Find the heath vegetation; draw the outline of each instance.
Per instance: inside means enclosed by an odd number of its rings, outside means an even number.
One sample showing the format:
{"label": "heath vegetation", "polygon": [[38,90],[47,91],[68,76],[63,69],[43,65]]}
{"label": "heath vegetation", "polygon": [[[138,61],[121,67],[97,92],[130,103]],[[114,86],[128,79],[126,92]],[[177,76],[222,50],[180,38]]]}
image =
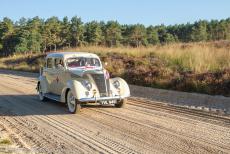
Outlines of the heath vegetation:
{"label": "heath vegetation", "polygon": [[[182,91],[197,92],[218,95],[230,96],[230,43],[225,41],[220,42],[200,43],[182,43],[163,45],[158,45],[150,47],[141,47],[137,48],[127,47],[118,47],[114,48],[95,46],[82,47],[60,50],[58,51],[77,51],[90,52],[98,54],[103,62],[109,63],[106,67],[112,76],[120,76],[126,79],[131,84],[141,85],[146,86],[159,88],[179,90]],[[0,68],[38,72],[40,66],[44,65],[44,58],[46,54],[28,54],[27,55],[17,54],[0,59]]]}

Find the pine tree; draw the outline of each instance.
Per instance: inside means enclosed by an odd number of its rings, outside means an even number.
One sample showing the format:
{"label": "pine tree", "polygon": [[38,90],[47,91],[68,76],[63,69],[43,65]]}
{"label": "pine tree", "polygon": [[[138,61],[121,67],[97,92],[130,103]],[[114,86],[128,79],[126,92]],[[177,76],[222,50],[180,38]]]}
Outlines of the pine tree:
{"label": "pine tree", "polygon": [[73,18],[72,16],[70,27],[70,32],[71,44],[76,47],[81,45],[83,43],[84,37],[84,31],[83,22],[80,20],[82,19],[76,16],[74,16]]}

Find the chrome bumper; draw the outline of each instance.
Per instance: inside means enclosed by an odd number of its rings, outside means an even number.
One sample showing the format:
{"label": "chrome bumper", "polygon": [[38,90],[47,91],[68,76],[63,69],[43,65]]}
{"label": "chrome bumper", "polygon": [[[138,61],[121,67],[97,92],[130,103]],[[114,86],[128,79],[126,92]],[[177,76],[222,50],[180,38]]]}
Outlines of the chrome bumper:
{"label": "chrome bumper", "polygon": [[98,97],[88,98],[84,98],[77,100],[80,102],[90,102],[105,101],[116,100],[120,100],[128,97],[120,96],[114,96],[112,97]]}

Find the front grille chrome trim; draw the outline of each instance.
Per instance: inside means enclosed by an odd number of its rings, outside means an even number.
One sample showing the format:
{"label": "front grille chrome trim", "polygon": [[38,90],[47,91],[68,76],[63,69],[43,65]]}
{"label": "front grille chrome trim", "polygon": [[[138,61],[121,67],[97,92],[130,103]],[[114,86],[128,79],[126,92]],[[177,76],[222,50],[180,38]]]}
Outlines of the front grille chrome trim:
{"label": "front grille chrome trim", "polygon": [[106,80],[104,74],[91,74],[94,81],[95,82],[100,94],[100,96],[108,96],[108,88],[106,82]]}

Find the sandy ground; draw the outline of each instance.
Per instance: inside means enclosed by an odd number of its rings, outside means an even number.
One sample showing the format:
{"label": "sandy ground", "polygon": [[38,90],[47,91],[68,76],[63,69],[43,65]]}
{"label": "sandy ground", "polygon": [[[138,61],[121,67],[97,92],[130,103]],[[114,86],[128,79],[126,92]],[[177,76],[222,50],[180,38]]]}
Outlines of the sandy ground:
{"label": "sandy ground", "polygon": [[0,153],[3,154],[10,154],[14,153],[21,154],[29,154],[33,153],[31,149],[27,148],[28,147],[17,135],[17,134],[11,132],[11,129],[5,128],[3,124],[1,122],[0,124]]}
{"label": "sandy ground", "polygon": [[6,130],[14,140],[16,147],[23,148],[32,153],[64,153],[68,154],[75,153],[230,153],[230,120],[229,116],[221,116],[206,112],[167,105],[163,103],[134,98],[129,99],[128,103],[125,108],[119,109],[109,106],[84,106],[80,114],[74,115],[68,113],[66,105],[57,102],[51,101],[43,103],[38,100],[35,88],[36,80],[28,75],[21,73],[13,75],[5,72],[0,74],[0,129],[2,134]]}

